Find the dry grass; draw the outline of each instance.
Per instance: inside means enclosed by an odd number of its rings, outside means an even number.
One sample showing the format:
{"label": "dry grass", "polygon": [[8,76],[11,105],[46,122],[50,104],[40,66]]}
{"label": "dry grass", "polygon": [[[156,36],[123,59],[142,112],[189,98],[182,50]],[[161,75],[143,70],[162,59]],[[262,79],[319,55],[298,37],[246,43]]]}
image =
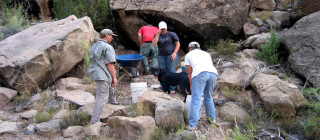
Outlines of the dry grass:
{"label": "dry grass", "polygon": [[272,19],[273,15],[273,11],[263,11],[259,12],[250,12],[249,16],[250,18],[250,19],[254,20],[255,18],[259,18],[263,21],[266,22],[267,19]]}

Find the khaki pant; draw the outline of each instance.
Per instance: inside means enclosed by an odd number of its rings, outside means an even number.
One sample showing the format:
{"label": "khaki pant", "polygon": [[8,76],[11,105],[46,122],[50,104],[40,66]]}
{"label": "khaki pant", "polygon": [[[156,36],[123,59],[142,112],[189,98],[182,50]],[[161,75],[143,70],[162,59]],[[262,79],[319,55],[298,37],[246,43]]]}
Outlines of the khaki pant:
{"label": "khaki pant", "polygon": [[106,81],[97,80],[96,83],[97,90],[96,95],[96,100],[93,109],[91,117],[91,119],[90,123],[93,124],[100,121],[100,116],[102,112],[104,107],[108,100],[108,103],[115,103],[116,101],[116,99],[114,95],[114,88],[111,87],[111,83]]}

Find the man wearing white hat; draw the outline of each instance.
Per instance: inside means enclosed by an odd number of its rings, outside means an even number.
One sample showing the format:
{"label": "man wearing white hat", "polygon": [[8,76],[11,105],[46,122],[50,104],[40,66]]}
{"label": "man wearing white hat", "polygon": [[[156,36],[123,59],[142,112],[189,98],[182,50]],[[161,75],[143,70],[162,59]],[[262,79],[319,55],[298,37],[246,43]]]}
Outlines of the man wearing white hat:
{"label": "man wearing white hat", "polygon": [[212,123],[216,124],[215,119],[215,110],[214,103],[212,97],[212,93],[215,86],[218,78],[218,74],[217,70],[213,65],[213,63],[210,54],[200,49],[200,44],[197,42],[191,42],[188,47],[189,51],[186,55],[184,64],[186,65],[192,95],[190,111],[189,118],[189,126],[186,128],[190,130],[195,130],[199,119],[201,114],[199,113],[202,95],[204,96],[204,103],[208,120]]}

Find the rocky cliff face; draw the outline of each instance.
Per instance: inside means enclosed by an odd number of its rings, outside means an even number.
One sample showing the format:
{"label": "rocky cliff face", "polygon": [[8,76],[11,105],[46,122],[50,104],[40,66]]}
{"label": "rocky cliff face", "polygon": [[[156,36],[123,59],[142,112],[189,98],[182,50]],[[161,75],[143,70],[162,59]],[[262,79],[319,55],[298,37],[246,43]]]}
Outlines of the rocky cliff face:
{"label": "rocky cliff face", "polygon": [[129,1],[121,0],[110,0],[110,6],[115,13],[118,31],[121,32],[122,36],[132,41],[137,48],[138,42],[137,33],[140,27],[150,23],[157,27],[160,21],[165,21],[168,25],[168,30],[176,32],[181,40],[182,48],[191,41],[196,40],[203,43],[207,40],[215,41],[221,38],[225,38],[234,36],[240,34],[243,24],[247,21],[249,4],[246,0],[217,0],[213,1],[209,0],[192,0],[188,1],[180,0],[172,0],[158,1],[154,0],[146,1],[133,0]]}

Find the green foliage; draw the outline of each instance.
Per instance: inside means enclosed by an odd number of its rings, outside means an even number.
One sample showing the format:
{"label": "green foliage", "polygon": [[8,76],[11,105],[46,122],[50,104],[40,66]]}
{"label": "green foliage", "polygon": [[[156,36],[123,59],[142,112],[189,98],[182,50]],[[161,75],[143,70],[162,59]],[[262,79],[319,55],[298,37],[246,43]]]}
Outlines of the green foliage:
{"label": "green foliage", "polygon": [[127,109],[127,115],[130,117],[145,116],[152,116],[152,114],[150,110],[148,105],[143,104],[143,102],[138,101],[137,104],[134,104]]}
{"label": "green foliage", "polygon": [[319,139],[320,137],[320,117],[316,115],[312,115],[314,116],[309,116],[307,121],[304,125],[304,134],[310,139]]}
{"label": "green foliage", "polygon": [[315,139],[320,138],[320,117],[319,119],[320,113],[320,92],[319,87],[311,87],[309,88],[304,88],[302,92],[305,97],[309,102],[307,110],[306,122],[304,123],[303,124],[303,128],[305,136],[310,139]]}
{"label": "green foliage", "polygon": [[268,39],[266,43],[261,46],[261,53],[257,56],[265,62],[269,64],[274,64],[278,63],[279,60],[278,59],[279,53],[277,52],[280,44],[280,40],[278,36],[276,35],[274,30],[271,30],[271,37]]}
{"label": "green foliage", "polygon": [[233,131],[231,134],[231,136],[232,140],[248,140],[251,138],[249,138],[244,134],[241,133],[239,128],[237,124],[235,124]]}
{"label": "green foliage", "polygon": [[225,87],[221,89],[221,93],[228,99],[232,101],[236,101],[238,98],[238,93],[239,91],[238,90],[226,87]]}
{"label": "green foliage", "polygon": [[99,31],[111,25],[111,21],[113,20],[110,20],[111,16],[109,16],[111,13],[109,6],[109,0],[71,0],[54,0],[53,3],[54,3],[54,7],[52,10],[56,18],[61,19],[68,17],[70,15],[74,15],[78,17],[81,17],[86,16],[90,17],[95,28],[95,29]]}
{"label": "green foliage", "polygon": [[4,2],[0,2],[0,26],[2,26],[2,28],[0,28],[0,32],[2,32],[0,35],[0,41],[4,39],[9,36],[29,27],[29,22],[27,18],[27,15],[24,14],[22,5],[17,5],[13,7],[10,7],[9,5],[9,1],[2,1]]}
{"label": "green foliage", "polygon": [[161,140],[166,139],[167,136],[165,130],[161,127],[157,127],[157,129],[156,127],[152,136],[152,140]]}
{"label": "green foliage", "polygon": [[234,43],[233,45],[233,40],[228,40],[230,39],[225,40],[221,39],[219,40],[219,44],[213,48],[218,52],[219,55],[224,55],[228,57],[232,57],[235,52],[236,52],[236,47],[237,47]]}
{"label": "green foliage", "polygon": [[35,121],[38,123],[44,122],[48,122],[52,118],[54,114],[51,114],[47,112],[39,112],[41,111],[37,112],[37,113],[34,117]]}
{"label": "green foliage", "polygon": [[88,70],[90,66],[90,61],[88,52],[90,47],[89,46],[87,43],[83,43],[82,41],[81,45],[82,43],[82,46],[85,50],[84,61],[85,65],[83,69],[82,67],[82,69],[84,73],[83,79],[85,83],[90,83],[91,81],[88,71]]}
{"label": "green foliage", "polygon": [[63,117],[61,122],[61,126],[62,128],[66,128],[70,126],[81,125],[79,126],[84,126],[90,123],[90,116],[86,114],[81,112],[82,113],[71,113],[68,115]]}
{"label": "green foliage", "polygon": [[314,99],[319,100],[320,98],[320,89],[318,88],[312,87],[310,88],[304,88],[303,90],[303,94],[305,98],[311,101]]}

